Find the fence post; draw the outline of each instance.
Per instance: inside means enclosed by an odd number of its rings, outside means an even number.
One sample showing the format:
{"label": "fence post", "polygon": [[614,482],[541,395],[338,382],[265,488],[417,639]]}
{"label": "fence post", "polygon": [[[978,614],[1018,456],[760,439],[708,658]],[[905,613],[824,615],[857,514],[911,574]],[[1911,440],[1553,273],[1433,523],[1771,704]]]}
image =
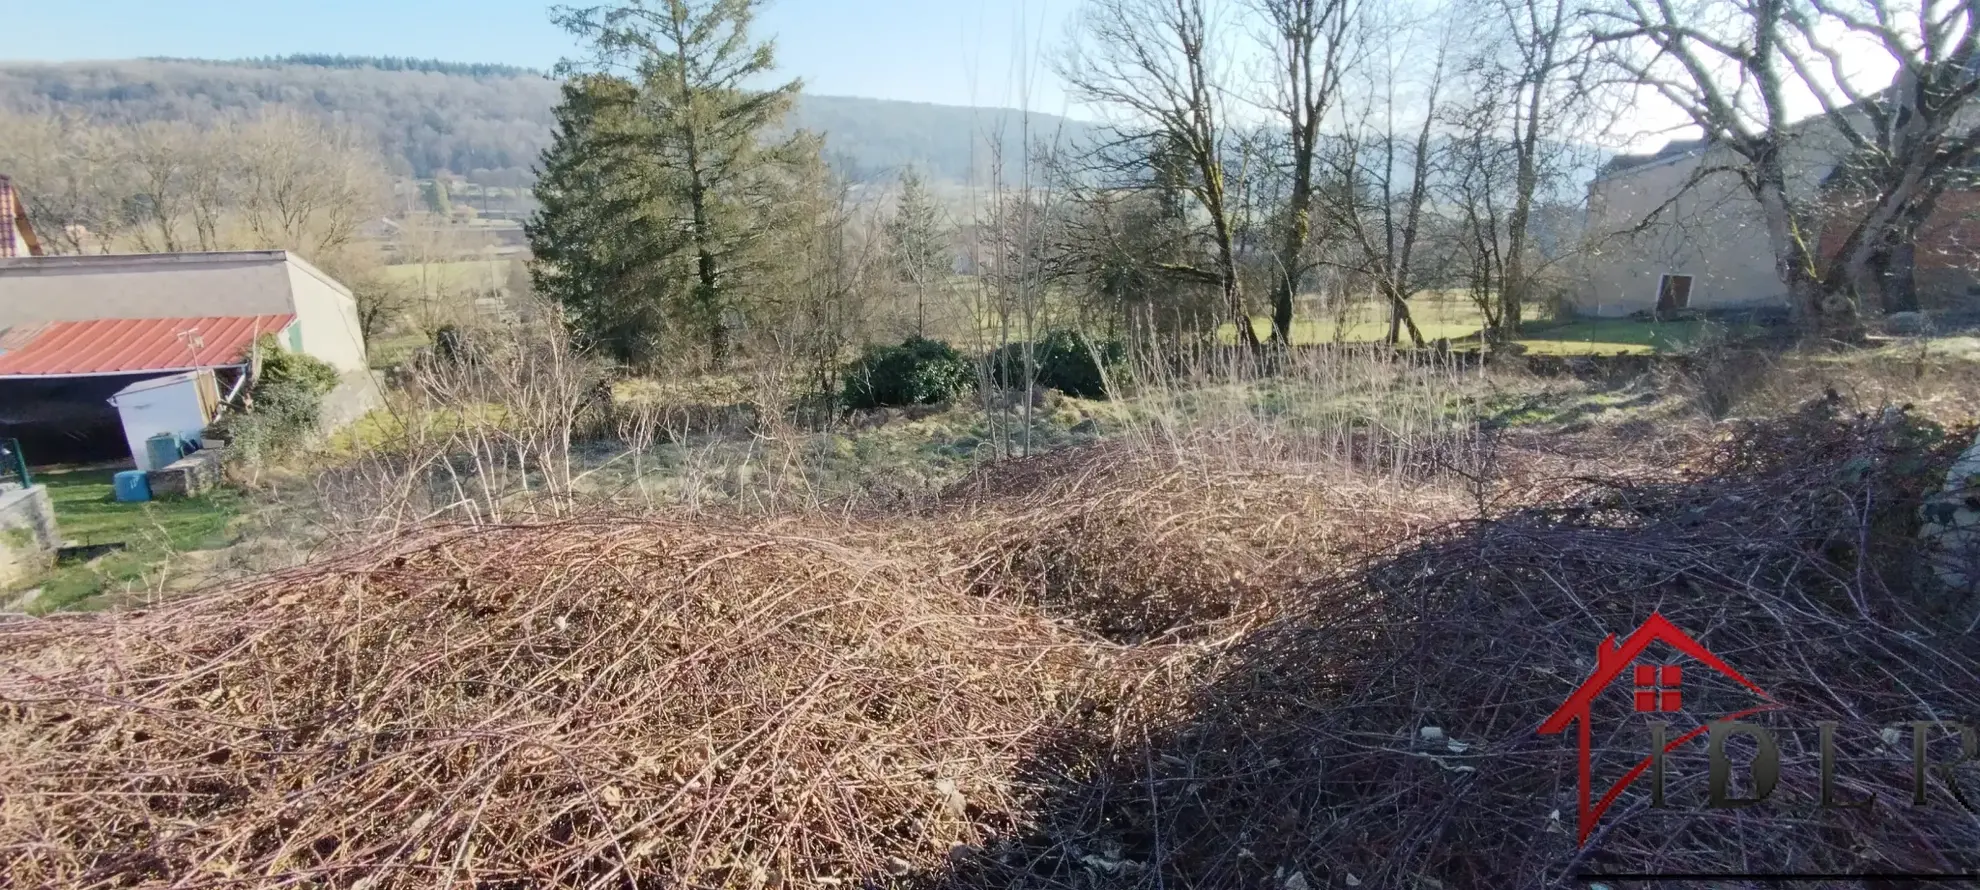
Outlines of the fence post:
{"label": "fence post", "polygon": [[29,488],[33,485],[22,449],[17,439],[0,439],[0,471],[6,471],[18,477],[23,488]]}

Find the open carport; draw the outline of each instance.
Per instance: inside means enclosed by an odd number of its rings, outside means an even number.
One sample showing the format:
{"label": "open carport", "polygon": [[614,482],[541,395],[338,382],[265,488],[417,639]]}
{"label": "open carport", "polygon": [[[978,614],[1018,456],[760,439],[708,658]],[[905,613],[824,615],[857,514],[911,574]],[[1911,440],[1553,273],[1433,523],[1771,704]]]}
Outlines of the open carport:
{"label": "open carport", "polygon": [[148,374],[55,378],[0,378],[0,439],[18,439],[29,465],[78,464],[130,459],[118,410],[107,400],[124,387],[157,374]]}
{"label": "open carport", "polygon": [[[130,415],[111,403],[111,398],[134,384],[190,371],[218,370],[229,384],[239,379],[255,338],[293,330],[294,315],[104,320],[19,325],[0,332],[0,438],[19,439],[27,459],[35,465],[80,464],[132,459],[135,447],[129,437],[139,431],[126,429]],[[204,383],[211,404],[219,401],[210,378]],[[201,421],[181,425],[197,429]]]}

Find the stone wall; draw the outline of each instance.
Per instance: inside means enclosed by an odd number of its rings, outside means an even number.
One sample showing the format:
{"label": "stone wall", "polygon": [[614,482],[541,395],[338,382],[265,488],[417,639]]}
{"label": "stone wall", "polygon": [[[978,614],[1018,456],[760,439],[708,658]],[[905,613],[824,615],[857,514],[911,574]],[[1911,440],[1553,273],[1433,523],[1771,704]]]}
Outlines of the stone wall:
{"label": "stone wall", "polygon": [[221,481],[224,449],[204,449],[193,453],[161,469],[148,473],[148,483],[154,497],[191,497],[206,493]]}
{"label": "stone wall", "polygon": [[329,435],[357,421],[371,411],[384,405],[384,395],[374,372],[364,370],[342,374],[335,388],[324,397],[320,433]]}
{"label": "stone wall", "polygon": [[1928,499],[1922,510],[1923,526],[1921,536],[1927,545],[1932,567],[1954,599],[1948,605],[1956,608],[1972,604],[1980,590],[1980,438],[1975,441],[1950,470],[1941,492]]}
{"label": "stone wall", "polygon": [[42,571],[52,562],[60,541],[51,500],[44,486],[35,486],[25,489],[14,487],[0,489],[0,584],[9,584]]}

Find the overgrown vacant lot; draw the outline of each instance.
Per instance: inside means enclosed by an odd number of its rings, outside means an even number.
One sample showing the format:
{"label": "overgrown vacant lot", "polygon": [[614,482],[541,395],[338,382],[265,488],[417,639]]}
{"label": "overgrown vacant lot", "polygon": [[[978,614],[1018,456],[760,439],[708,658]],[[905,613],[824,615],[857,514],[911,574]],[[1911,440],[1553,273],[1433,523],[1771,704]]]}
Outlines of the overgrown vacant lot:
{"label": "overgrown vacant lot", "polygon": [[[1916,871],[1980,841],[1972,822],[1894,806],[1872,819],[1800,806],[1818,784],[1812,738],[1784,734],[1783,804],[1698,817],[1707,765],[1697,745],[1667,759],[1673,810],[1620,806],[1594,844],[1577,854],[1572,744],[1533,731],[1589,668],[1591,648],[1660,611],[1791,705],[1790,727],[1838,721],[1845,797],[1909,800],[1908,760],[1880,732],[1924,714],[1973,714],[1980,675],[1971,608],[1920,567],[1919,508],[1967,441],[1957,348],[1924,362],[1897,346],[1838,362],[1824,356],[1709,357],[1564,374],[1315,352],[1267,377],[1215,369],[1141,378],[1131,398],[964,405],[879,415],[818,430],[660,399],[679,423],[643,427],[622,410],[603,443],[558,449],[556,401],[503,397],[512,370],[544,392],[586,393],[523,363],[479,367],[472,393],[506,409],[373,428],[374,441],[320,452],[315,474],[271,470],[260,482],[314,513],[323,556],[143,609],[0,624],[0,869],[11,886],[1436,887],[1556,885],[1577,869]],[[1616,737],[1596,749],[1598,775],[1617,776],[1641,756],[1639,739]],[[1686,686],[1687,706],[1702,714],[1735,710],[1739,696],[1700,678]],[[394,405],[407,418],[461,403],[467,380],[433,379],[433,402]],[[1823,394],[1840,380],[1921,410]],[[1039,454],[989,461],[1028,434]]]}

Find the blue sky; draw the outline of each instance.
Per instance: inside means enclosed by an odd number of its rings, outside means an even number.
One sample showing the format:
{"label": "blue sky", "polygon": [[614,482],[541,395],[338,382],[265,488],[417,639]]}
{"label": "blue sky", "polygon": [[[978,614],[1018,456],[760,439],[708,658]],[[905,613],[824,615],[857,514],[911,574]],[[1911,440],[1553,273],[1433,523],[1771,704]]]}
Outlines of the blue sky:
{"label": "blue sky", "polygon": [[[310,52],[403,56],[548,67],[575,50],[569,38],[550,23],[545,0],[70,0],[63,3],[19,3],[5,13],[7,57],[47,61],[164,56],[225,58]],[[804,78],[811,92],[957,104],[1016,105],[1022,73],[1032,81],[1031,108],[1063,112],[1063,99],[1038,55],[1061,42],[1072,0],[772,0],[759,19],[759,33],[776,38],[783,71]]]}

